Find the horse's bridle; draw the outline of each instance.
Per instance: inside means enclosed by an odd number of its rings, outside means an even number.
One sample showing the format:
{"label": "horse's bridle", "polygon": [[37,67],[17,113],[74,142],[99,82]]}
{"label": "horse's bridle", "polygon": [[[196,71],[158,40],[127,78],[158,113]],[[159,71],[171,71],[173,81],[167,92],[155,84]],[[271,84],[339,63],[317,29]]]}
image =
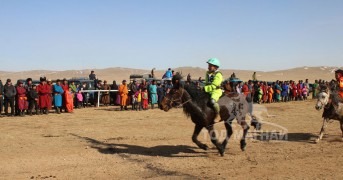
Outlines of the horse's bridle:
{"label": "horse's bridle", "polygon": [[175,103],[181,104],[176,107],[177,108],[182,107],[183,105],[191,101],[192,99],[190,98],[186,101],[182,103],[182,98],[185,90],[183,89],[182,88],[182,93],[180,97],[175,100],[174,101],[174,97],[171,98],[171,99],[166,96],[165,98],[168,99],[166,100],[171,102],[166,104],[168,104],[168,106],[173,107],[172,103],[177,102]]}

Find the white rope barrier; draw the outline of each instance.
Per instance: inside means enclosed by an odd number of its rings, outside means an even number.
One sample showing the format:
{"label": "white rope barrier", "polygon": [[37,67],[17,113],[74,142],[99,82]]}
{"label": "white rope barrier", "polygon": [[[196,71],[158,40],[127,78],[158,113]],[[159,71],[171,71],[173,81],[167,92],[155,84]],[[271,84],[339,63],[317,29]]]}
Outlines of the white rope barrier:
{"label": "white rope barrier", "polygon": [[98,92],[97,103],[97,107],[99,107],[100,102],[100,98],[101,92],[118,92],[118,90],[80,90],[80,92]]}

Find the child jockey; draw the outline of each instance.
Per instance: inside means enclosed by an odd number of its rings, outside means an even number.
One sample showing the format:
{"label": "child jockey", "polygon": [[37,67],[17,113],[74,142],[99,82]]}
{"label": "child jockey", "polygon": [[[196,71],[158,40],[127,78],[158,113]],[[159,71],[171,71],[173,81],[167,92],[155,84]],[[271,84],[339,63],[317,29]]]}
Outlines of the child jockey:
{"label": "child jockey", "polygon": [[222,94],[221,84],[223,80],[223,78],[222,74],[218,69],[220,66],[220,62],[219,60],[215,58],[212,58],[207,61],[208,65],[208,70],[206,73],[205,81],[205,85],[204,90],[211,95],[211,104],[213,107],[217,115],[218,113],[219,115],[220,108],[218,103],[217,103]]}

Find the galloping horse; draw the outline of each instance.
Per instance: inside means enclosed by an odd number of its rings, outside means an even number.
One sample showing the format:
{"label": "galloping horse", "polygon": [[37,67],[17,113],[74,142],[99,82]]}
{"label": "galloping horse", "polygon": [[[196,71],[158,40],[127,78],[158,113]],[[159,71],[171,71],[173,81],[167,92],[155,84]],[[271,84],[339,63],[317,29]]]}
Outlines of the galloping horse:
{"label": "galloping horse", "polygon": [[209,104],[210,99],[209,94],[199,89],[193,85],[187,85],[183,87],[180,82],[182,78],[181,74],[177,74],[172,78],[173,85],[173,89],[166,95],[161,104],[160,107],[162,110],[167,111],[173,107],[178,107],[182,106],[184,112],[188,117],[190,116],[192,121],[195,125],[194,131],[192,137],[193,142],[200,148],[204,150],[208,150],[208,146],[200,142],[197,138],[200,132],[203,128],[207,129],[209,133],[211,138],[211,142],[215,145],[219,152],[222,157],[225,153],[225,149],[229,139],[233,133],[232,128],[232,122],[235,117],[243,129],[243,134],[242,138],[240,142],[240,147],[243,152],[246,146],[245,138],[250,127],[245,120],[245,116],[248,112],[248,103],[244,95],[238,95],[238,94],[230,96],[223,96],[219,99],[218,103],[220,107],[220,118],[225,121],[225,125],[227,132],[227,136],[224,141],[219,145],[213,126],[215,122],[216,114],[213,108]]}
{"label": "galloping horse", "polygon": [[[316,144],[317,143],[322,139],[326,126],[330,119],[340,121],[340,126],[342,133],[342,142],[343,140],[343,116],[342,109],[343,104],[339,103],[336,106],[333,102],[334,98],[338,98],[338,94],[335,94],[337,93],[331,91],[328,87],[324,86],[321,91],[318,95],[318,99],[315,108],[318,110],[322,110],[320,109],[324,108],[324,111],[322,116],[323,118],[323,124],[318,137],[316,140]],[[335,88],[330,88],[333,89]]]}

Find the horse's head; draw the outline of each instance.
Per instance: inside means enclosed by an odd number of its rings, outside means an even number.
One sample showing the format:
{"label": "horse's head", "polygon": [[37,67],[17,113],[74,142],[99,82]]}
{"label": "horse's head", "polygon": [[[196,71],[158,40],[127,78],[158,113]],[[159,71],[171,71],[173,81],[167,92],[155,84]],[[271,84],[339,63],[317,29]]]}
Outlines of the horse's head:
{"label": "horse's head", "polygon": [[160,105],[160,109],[167,111],[174,107],[179,107],[184,103],[185,95],[186,90],[182,88],[172,88],[166,96],[165,96]]}
{"label": "horse's head", "polygon": [[321,110],[324,107],[329,103],[330,95],[329,91],[323,91],[319,93],[317,97],[318,99],[315,107],[317,110]]}
{"label": "horse's head", "polygon": [[188,102],[189,100],[190,102],[190,97],[186,90],[183,88],[180,82],[180,81],[182,78],[181,74],[177,73],[172,79],[173,87],[166,96],[165,96],[160,105],[160,109],[167,111],[172,108],[175,107],[179,107]]}

